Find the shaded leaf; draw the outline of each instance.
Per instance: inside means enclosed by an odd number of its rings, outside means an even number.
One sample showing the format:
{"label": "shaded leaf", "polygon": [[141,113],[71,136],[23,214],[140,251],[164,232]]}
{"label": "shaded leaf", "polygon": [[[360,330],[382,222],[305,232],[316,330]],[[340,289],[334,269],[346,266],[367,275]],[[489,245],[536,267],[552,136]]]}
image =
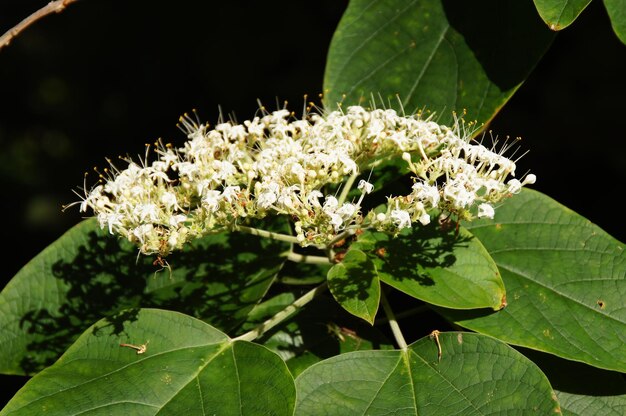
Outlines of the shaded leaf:
{"label": "shaded leaf", "polygon": [[378,279],[411,296],[432,304],[454,308],[465,309],[489,307],[495,309],[500,309],[505,299],[505,290],[496,265],[478,239],[474,238],[466,229],[460,227],[458,232],[454,229],[442,229],[438,224],[432,223],[427,226],[416,226],[410,229],[405,229],[395,238],[384,233],[368,231],[359,236],[357,241],[351,245],[350,250],[361,250],[366,253],[375,266]]}
{"label": "shaded leaf", "polygon": [[[277,356],[263,347],[249,342],[233,341],[220,331],[201,321],[179,313],[160,310],[144,309],[126,311],[120,314],[100,321],[86,331],[55,364],[33,377],[16,395],[0,413],[0,415],[28,415],[44,413],[48,415],[108,414],[163,415],[199,414],[248,415],[268,414],[292,415],[295,398],[294,382],[284,362]],[[146,352],[138,355],[133,349],[120,346],[120,342],[148,343]]]}
{"label": "shaded leaf", "polygon": [[343,102],[343,106],[370,102],[372,97],[386,106],[396,108],[403,107],[408,113],[423,108],[439,113],[442,125],[453,122],[452,111],[468,111],[468,117],[481,123],[489,121],[508,100],[526,78],[552,42],[553,34],[544,26],[531,2],[514,0],[494,0],[475,2],[448,0],[351,0],[331,41],[324,78],[325,104],[326,109],[334,109],[337,102]]}
{"label": "shaded leaf", "polygon": [[350,250],[345,256],[341,263],[334,265],[329,271],[327,276],[329,289],[331,293],[340,305],[349,312],[354,315],[363,319],[371,324],[373,324],[378,308],[381,294],[380,283],[375,265],[368,257],[365,253],[359,250]]}
{"label": "shaded leaf", "polygon": [[154,258],[138,257],[136,249],[129,244],[103,234],[94,220],[87,220],[77,225],[40,253],[18,272],[0,294],[0,372],[10,374],[33,373],[52,363],[89,325],[101,318],[128,307],[158,307],[181,311],[203,319],[223,330],[231,330],[241,323],[252,308],[267,291],[284,260],[282,254],[289,246],[285,244],[234,233],[213,235],[197,241],[183,252],[173,254],[167,259],[172,271],[152,264]]}
{"label": "shaded leaf", "polygon": [[574,22],[583,10],[587,7],[591,0],[533,0],[538,12],[541,17],[551,30],[556,31],[562,30]]}
{"label": "shaded leaf", "polygon": [[443,354],[439,362],[435,339],[426,337],[412,344],[407,351],[362,351],[340,355],[326,360],[312,366],[295,379],[298,396],[295,414],[300,415],[443,415],[526,414],[553,414],[559,408],[547,378],[531,361],[507,345],[492,338],[478,334],[450,332],[438,336]]}
{"label": "shaded leaf", "polygon": [[507,288],[508,307],[495,314],[484,311],[467,312],[440,309],[444,316],[464,327],[496,337],[506,342],[548,352],[568,359],[585,362],[597,367],[626,372],[626,355],[623,350],[626,343],[626,255],[624,245],[584,218],[541,193],[529,189],[505,202],[497,211],[493,221],[475,221],[467,226],[486,247],[497,264]]}
{"label": "shaded leaf", "polygon": [[626,44],[626,2],[623,0],[604,0],[604,4],[610,19],[612,27],[616,35],[621,41],[622,43]]}

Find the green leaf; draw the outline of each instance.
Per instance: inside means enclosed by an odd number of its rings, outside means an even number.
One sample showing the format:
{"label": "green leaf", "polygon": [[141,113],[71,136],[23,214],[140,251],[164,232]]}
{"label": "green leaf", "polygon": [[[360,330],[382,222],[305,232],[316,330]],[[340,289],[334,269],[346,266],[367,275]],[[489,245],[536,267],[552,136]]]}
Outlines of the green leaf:
{"label": "green leaf", "polygon": [[587,7],[591,0],[533,0],[539,14],[543,20],[552,31],[559,31],[565,28],[575,21],[582,11]]}
{"label": "green leaf", "polygon": [[526,78],[552,42],[554,34],[547,29],[530,2],[515,0],[491,0],[478,2],[445,0],[351,0],[331,41],[324,78],[325,108],[333,110],[340,101],[345,106],[368,102],[373,98],[386,107],[403,108],[408,112],[426,108],[439,114],[441,124],[450,124],[453,120],[452,111],[468,111],[468,117],[479,122],[488,122],[508,100]]}
{"label": "green leaf", "polygon": [[157,307],[176,310],[201,318],[223,330],[230,330],[244,321],[247,314],[266,292],[284,261],[283,253],[289,245],[240,234],[216,234],[197,241],[183,252],[174,254],[167,258],[172,272],[152,264],[154,258],[138,257],[135,247],[103,234],[94,220],[87,220],[75,226],[24,266],[0,293],[0,372],[8,374],[26,374],[33,373],[52,363],[86,328],[102,317],[130,307]]}
{"label": "green leaf", "polygon": [[365,320],[371,324],[373,324],[378,308],[380,300],[380,283],[376,269],[373,263],[364,252],[357,250],[350,250],[341,262],[333,266],[329,271],[327,276],[329,289],[333,296],[342,307],[352,314]]}
{"label": "green leaf", "polygon": [[[179,415],[184,414],[254,415],[262,414],[292,415],[295,401],[294,381],[285,364],[278,356],[261,346],[252,343],[231,340],[222,332],[199,320],[176,312],[148,309],[126,311],[120,314],[100,321],[86,331],[55,364],[35,376],[23,387],[0,413],[0,415],[29,415],[40,414],[65,416],[83,414]],[[119,343],[146,344],[148,349],[142,354],[137,354],[133,348],[122,347]]]}
{"label": "green leaf", "polygon": [[612,27],[615,33],[622,43],[626,44],[626,1],[622,0],[604,0],[604,4],[610,19]]}
{"label": "green leaf", "polygon": [[504,306],[505,289],[496,265],[478,239],[462,227],[449,229],[443,229],[434,222],[429,225],[405,229],[395,238],[384,233],[368,231],[359,236],[357,241],[351,245],[350,250],[360,250],[366,253],[373,264],[379,279],[385,283],[411,296],[432,304],[451,308],[466,309],[490,307],[497,310]]}
{"label": "green leaf", "polygon": [[626,372],[626,355],[623,350],[626,343],[626,309],[623,304],[626,297],[626,255],[624,245],[584,218],[537,191],[525,190],[499,206],[493,221],[475,221],[467,226],[486,247],[497,264],[507,288],[508,307],[495,314],[484,311],[467,312],[440,309],[444,316],[462,326],[500,339],[506,342],[548,352],[572,360],[585,362],[596,367]]}
{"label": "green leaf", "polygon": [[622,374],[592,367],[582,363],[570,361],[551,355],[531,350],[522,349],[522,353],[540,367],[549,380],[558,398],[563,416],[585,416],[589,415],[620,416],[626,414],[626,380]]}
{"label": "green leaf", "polygon": [[295,379],[298,396],[295,414],[300,416],[313,415],[445,415],[534,414],[551,415],[559,408],[549,383],[544,374],[529,360],[507,345],[492,338],[477,334],[451,332],[438,334],[442,355],[439,361],[437,345],[433,337],[425,337],[411,345],[407,351],[366,351],[350,353],[331,358],[312,366]]}

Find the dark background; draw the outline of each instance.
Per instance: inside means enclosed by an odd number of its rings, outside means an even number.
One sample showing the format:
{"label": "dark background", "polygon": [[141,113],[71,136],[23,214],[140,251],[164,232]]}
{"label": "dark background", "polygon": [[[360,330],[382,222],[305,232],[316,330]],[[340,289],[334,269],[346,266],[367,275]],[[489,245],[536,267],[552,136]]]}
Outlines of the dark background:
{"label": "dark background", "polygon": [[[0,53],[0,197],[4,222],[1,233],[4,247],[0,288],[30,259],[81,219],[77,208],[61,212],[61,205],[78,200],[71,190],[81,185],[84,171],[92,171],[90,184],[94,183],[93,166],[105,167],[104,157],[143,154],[144,144],[161,137],[180,146],[186,137],[176,129],[178,116],[195,108],[203,120],[215,122],[219,107],[243,120],[253,116],[259,99],[270,106],[288,99],[291,109],[300,110],[304,93],[314,96],[321,92],[326,53],[333,32],[347,4],[347,0],[245,2],[176,1],[172,2],[82,0],[58,15],[51,15],[31,26]],[[561,32],[532,75],[490,125],[499,136],[523,137],[522,146],[530,151],[520,162],[518,172],[533,171],[539,180],[532,188],[542,191],[592,221],[620,240],[626,241],[622,196],[626,187],[626,133],[619,123],[625,119],[626,49],[613,34],[601,1],[595,0],[572,26]],[[27,0],[1,0],[0,5],[0,34],[47,2]],[[20,378],[0,377],[6,394],[10,397],[24,380]]]}

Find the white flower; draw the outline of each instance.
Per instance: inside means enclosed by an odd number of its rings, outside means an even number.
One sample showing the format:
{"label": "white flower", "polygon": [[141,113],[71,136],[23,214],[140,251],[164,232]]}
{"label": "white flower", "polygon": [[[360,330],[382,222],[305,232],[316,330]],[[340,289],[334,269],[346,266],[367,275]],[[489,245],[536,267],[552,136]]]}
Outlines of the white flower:
{"label": "white flower", "polygon": [[513,193],[511,194],[516,194],[520,192],[522,188],[522,184],[519,180],[515,179],[512,179],[507,183],[508,187],[508,192]]}
{"label": "white flower", "polygon": [[345,220],[349,219],[353,217],[357,211],[357,207],[354,205],[349,203],[345,203],[338,209],[337,209],[336,213],[338,214]]}
{"label": "white flower", "polygon": [[405,210],[399,209],[395,209],[391,211],[390,216],[395,226],[400,230],[404,228],[410,228],[411,224],[410,213]]}
{"label": "white flower", "polygon": [[360,180],[358,185],[357,188],[362,192],[366,194],[370,194],[373,190],[374,188],[373,184],[370,183],[364,180]]}
{"label": "white flower", "polygon": [[440,198],[439,190],[436,186],[432,186],[425,184],[421,182],[416,182],[412,188],[417,199],[428,204],[429,207],[434,208],[438,206]]}
{"label": "white flower", "polygon": [[160,199],[160,202],[163,203],[168,211],[171,211],[179,208],[177,198],[175,194],[171,192],[167,191],[165,192],[164,192]]}
{"label": "white flower", "polygon": [[[428,213],[435,208],[447,215],[454,214],[460,219],[471,220],[475,211],[480,218],[493,218],[495,204],[536,180],[535,175],[529,174],[523,180],[509,179],[515,172],[515,163],[499,152],[472,141],[473,132],[458,123],[451,129],[419,115],[401,116],[393,110],[368,110],[360,106],[349,106],[346,111],[331,111],[323,114],[309,113],[300,120],[292,120],[292,113],[285,108],[269,113],[263,109],[261,116],[239,124],[232,121],[220,123],[212,130],[185,115],[180,120],[189,140],[179,149],[158,142],[156,152],[158,159],[150,164],[146,158],[139,164],[129,160],[126,169],[109,168],[101,183],[81,197],[80,212],[91,208],[97,216],[100,226],[139,244],[142,253],[165,255],[189,241],[215,231],[231,228],[241,218],[262,218],[276,213],[297,220],[296,236],[300,244],[322,246],[333,241],[337,233],[352,225],[395,231],[411,227],[413,222],[426,225],[431,221]],[[409,194],[389,195],[386,212],[377,214],[363,212],[362,201],[375,187],[362,178],[356,187],[360,193],[357,201],[344,202],[348,176],[372,169],[393,160],[404,159],[403,169],[412,173],[413,186]],[[339,191],[343,194],[341,204],[335,196],[322,193]]]}
{"label": "white flower", "polygon": [[421,224],[425,226],[429,224],[431,221],[430,215],[426,213],[425,213],[421,215],[418,220]]}
{"label": "white flower", "polygon": [[494,209],[490,204],[487,203],[483,203],[478,206],[478,210],[477,217],[480,218],[486,218],[493,219],[495,214]]}
{"label": "white flower", "polygon": [[307,200],[313,207],[317,207],[317,208],[321,207],[321,205],[319,201],[319,198],[323,197],[323,195],[320,191],[316,190],[314,190],[309,193]]}
{"label": "white flower", "polygon": [[219,209],[219,198],[221,194],[218,190],[208,190],[202,200],[202,205],[208,209],[208,211],[214,213]]}
{"label": "white flower", "polygon": [[322,208],[325,213],[334,213],[336,210],[338,206],[338,200],[333,196],[327,196],[324,203],[323,208]]}
{"label": "white flower", "polygon": [[176,215],[172,215],[169,219],[169,221],[168,221],[170,226],[176,228],[180,224],[186,221],[187,220],[187,216],[180,214]]}
{"label": "white flower", "polygon": [[230,203],[234,200],[238,199],[238,194],[240,191],[240,187],[238,186],[227,186],[223,191],[221,197],[223,199]]}

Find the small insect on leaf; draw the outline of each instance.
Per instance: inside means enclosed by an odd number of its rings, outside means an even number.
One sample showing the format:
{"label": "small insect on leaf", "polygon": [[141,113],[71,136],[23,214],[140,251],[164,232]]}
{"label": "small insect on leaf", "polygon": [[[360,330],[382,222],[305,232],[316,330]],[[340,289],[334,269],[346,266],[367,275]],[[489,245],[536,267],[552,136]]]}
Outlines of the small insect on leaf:
{"label": "small insect on leaf", "polygon": [[132,344],[122,343],[121,342],[120,347],[125,347],[130,348],[136,350],[136,354],[142,354],[146,352],[149,341],[148,341],[144,344],[136,345]]}
{"label": "small insect on leaf", "polygon": [[436,330],[435,330],[431,332],[430,337],[433,338],[434,338],[437,348],[438,354],[438,360],[440,363],[442,355],[442,350],[441,345],[439,339],[440,331]]}

